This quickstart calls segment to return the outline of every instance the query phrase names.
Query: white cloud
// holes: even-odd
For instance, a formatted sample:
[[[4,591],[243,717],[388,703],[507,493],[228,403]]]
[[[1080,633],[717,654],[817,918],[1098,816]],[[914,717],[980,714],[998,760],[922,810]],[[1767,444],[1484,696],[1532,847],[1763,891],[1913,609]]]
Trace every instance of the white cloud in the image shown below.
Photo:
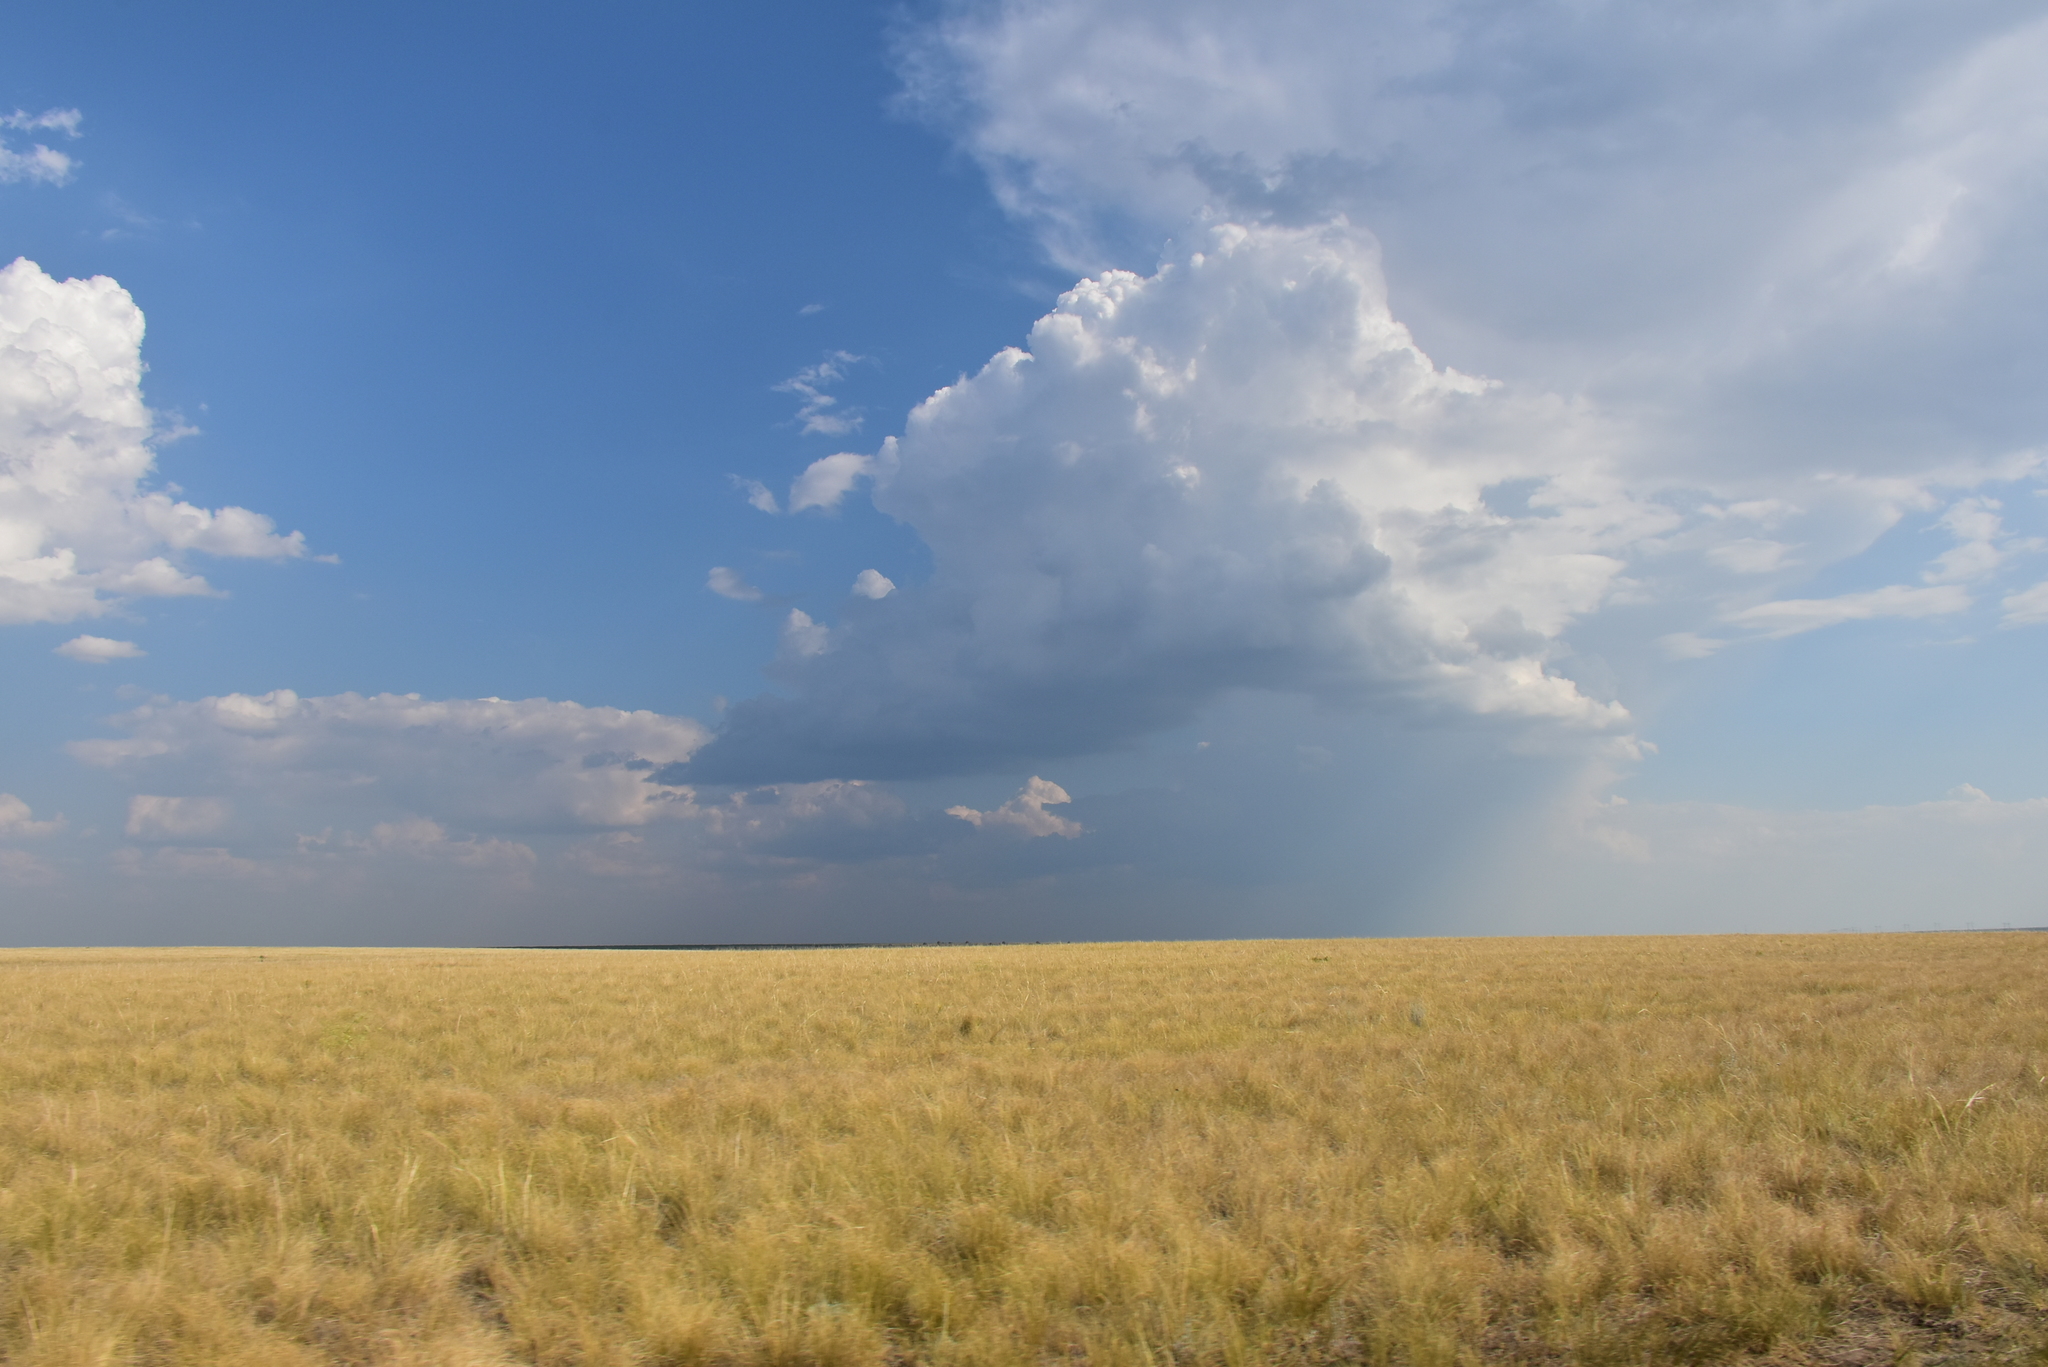
[[[232,694],[189,702],[155,701],[112,719],[125,737],[75,742],[67,748],[84,763],[130,775],[156,789],[235,794],[246,822],[332,820],[360,830],[366,823],[408,821],[423,813],[460,826],[547,829],[637,826],[675,814],[676,793],[647,780],[655,769],[687,759],[708,738],[705,728],[691,719],[539,699],[425,700],[415,695],[301,697],[288,689],[261,695]]]
[[[1970,608],[1972,600],[1961,586],[1946,584],[1919,588],[1893,585],[1870,591],[1845,594],[1825,599],[1807,599],[1766,602],[1731,614],[1727,620],[1735,626],[1753,628],[1768,638],[1782,638],[1846,622],[1889,617],[1918,618],[1959,613]]]
[[[2000,605],[2005,609],[2002,625],[2013,626],[2048,623],[2048,580],[2006,596]]]
[[[65,642],[54,648],[54,653],[79,662],[101,664],[115,660],[139,658],[147,653],[132,642],[84,634]]]
[[[876,508],[918,533],[934,558],[929,580],[894,613],[832,628],[830,652],[784,645],[781,696],[742,702],[698,765],[725,782],[950,772],[1103,750],[1146,731],[1183,723],[1228,689],[1270,689],[1428,715],[1515,723],[1540,744],[1630,748],[1630,714],[1604,681],[1621,676],[1578,644],[1600,618],[1601,654],[1653,666],[1718,650],[1717,631],[1775,639],[1853,620],[1912,620],[1966,612],[2014,549],[1989,486],[2041,477],[2038,448],[1960,457],[1941,437],[1917,451],[1869,449],[1822,439],[1759,450],[1685,407],[1713,396],[1617,389],[1609,401],[1466,373],[1432,359],[1391,310],[1375,237],[1338,219],[1309,225],[1209,223],[1172,248],[1155,274],[1108,271],[1077,284],[1017,347],[927,399],[873,457],[841,452],[814,464],[793,488],[790,507],[834,507],[866,476]],[[1931,520],[1957,543],[1927,568],[1925,585],[1883,584],[1820,598],[1796,593],[1820,570],[1854,559],[1907,519]],[[1079,13],[1070,7],[1020,6],[1009,14]]]
[[[1974,497],[1958,501],[1943,514],[1939,524],[1956,538],[1957,544],[1937,558],[1923,577],[1930,583],[1957,583],[1981,579],[1997,571],[2004,559],[2004,553],[1998,544],[2003,534],[2000,504],[1996,499]]]
[[[1389,312],[1372,240],[1340,224],[1306,229],[1217,227],[1196,250],[1147,277],[1118,272],[1082,282],[1033,328],[1030,341],[925,401],[875,459],[838,455],[811,467],[791,504],[836,502],[861,473],[875,479],[875,506],[921,534],[935,563],[914,610],[835,632],[829,666],[790,675],[804,701],[743,703],[714,750],[726,778],[820,777],[869,745],[902,751],[889,765],[975,765],[993,754],[1073,753],[1177,718],[1231,687],[1272,687],[1354,699],[1371,695],[1464,713],[1533,719],[1603,734],[1627,724],[1622,708],[1584,693],[1548,663],[1564,629],[1613,595],[1640,544],[1713,523],[1627,489],[1610,465],[1610,426],[1590,410],[1435,366]],[[790,744],[843,748],[844,759],[750,775],[734,752]],[[1518,479],[1538,487],[1522,516],[1489,508],[1488,490]]]
[[[796,394],[802,400],[797,415],[805,434],[843,435],[860,429],[862,419],[858,412],[835,412],[839,401],[826,391],[826,387],[844,380],[848,367],[868,359],[842,350],[828,353],[824,360],[775,386],[777,391]]]
[[[1660,637],[1658,642],[1669,658],[1676,660],[1701,659],[1712,655],[1729,643],[1724,640],[1709,638],[1690,632],[1677,632]]]
[[[1707,553],[1709,559],[1724,568],[1740,574],[1762,574],[1774,572],[1788,567],[1793,549],[1783,543],[1763,538],[1743,537],[1711,548]]]
[[[1616,700],[1571,680],[1626,676],[1579,655],[1597,616],[1629,625],[1599,630],[1601,652],[1698,658],[1720,647],[1707,624],[1776,637],[1850,620],[1961,613],[2012,558],[1989,485],[2039,477],[2044,415],[2036,384],[2048,274],[2036,245],[2048,218],[2048,21],[1987,5],[1947,11],[1938,25],[1893,0],[1794,10],[1682,3],[1649,11],[1561,3],[1287,0],[1254,11],[1215,0],[1012,0],[947,9],[904,47],[906,97],[981,162],[998,194],[1059,260],[1095,273],[1017,350],[924,404],[876,481],[876,505],[924,535],[936,562],[915,610],[847,628],[790,700],[743,705],[706,764],[875,765],[923,737],[933,764],[1087,751],[1186,717],[1217,689],[1251,685],[1608,729],[1626,725]],[[1822,599],[1801,582],[1943,505],[1955,541],[1914,588],[1877,580]],[[1306,546],[1385,558],[1370,584],[1288,582],[1273,562]],[[1378,274],[1381,244],[1403,309],[1396,319]],[[1305,524],[1312,489],[1330,517],[1314,535]],[[1149,278],[1103,270],[1166,259]]]
[[[0,141],[0,183],[27,181],[61,185],[69,180],[75,165],[74,160],[65,154],[38,143],[26,152],[17,152]]]
[[[2048,52],[2048,23],[2023,9],[1981,3],[1946,7],[1938,23],[1902,0],[1739,10],[1695,0],[1645,10],[1553,0],[1398,0],[1364,9],[1340,0],[1280,0],[1255,12],[1219,0],[1014,0],[953,9],[912,37],[903,65],[908,97],[982,163],[999,195],[1076,267],[1098,270],[1122,240],[1171,233],[1204,208],[1235,216],[1355,214],[1388,237],[1431,304],[1483,309],[1508,328],[1632,330],[1702,304],[1701,334],[1762,304],[1808,307],[1821,295],[1937,274],[1968,258],[2038,200],[2048,109],[2037,75]],[[1584,287],[1602,278],[1626,287],[1589,298]]]
[[[1012,827],[1031,837],[1058,836],[1071,839],[1083,834],[1083,826],[1045,810],[1048,805],[1062,805],[1072,802],[1069,794],[1058,785],[1033,775],[1019,793],[1001,806],[989,811],[980,811],[964,806],[947,808],[947,814],[979,827]]]
[[[1723,499],[1780,467],[1926,484],[1937,470],[1961,491],[2044,437],[2036,384],[2048,266],[2038,247],[2048,216],[2048,20],[2024,7],[1968,2],[1931,13],[1904,0],[1735,8],[1705,0],[1644,7],[1560,0],[1279,1],[1253,9],[1221,0],[1009,0],[953,7],[909,36],[902,64],[907,99],[980,162],[1001,199],[1067,264],[1086,271],[1155,261],[1160,243],[1205,220],[1302,225],[1342,213],[1383,242],[1402,315],[1438,362],[1598,403],[1628,421],[1629,456]],[[1823,543],[1801,558],[1823,565],[1841,552]]]
[[[56,281],[24,259],[0,270],[0,623],[58,622],[100,615],[124,597],[212,594],[206,581],[177,562],[187,552],[271,560],[305,556],[302,534],[278,535],[270,519],[236,506],[210,511],[143,487],[156,462],[149,443],[165,436],[141,396],[143,316],[125,291],[108,278]]]
[[[870,568],[861,571],[857,576],[850,591],[855,595],[874,601],[878,601],[887,597],[897,589],[895,583],[877,570]]]
[[[732,476],[733,483],[746,494],[749,506],[766,513],[775,514],[780,511],[775,495],[761,481]]]
[[[13,793],[0,793],[0,839],[37,838],[55,834],[63,830],[65,823],[61,817],[45,821],[34,821],[31,806]]]
[[[809,658],[824,654],[830,647],[831,642],[829,629],[813,620],[809,615],[798,609],[792,609],[784,623],[783,632],[783,646],[786,652],[798,658]]]
[[[26,152],[15,151],[0,139],[0,183],[27,181],[61,185],[69,180],[76,166],[74,159],[41,143],[36,143]],[[31,115],[21,110],[0,118],[0,129],[24,131],[57,131],[76,139],[82,116],[77,109],[51,109],[39,115]]]
[[[812,508],[832,511],[860,479],[873,477],[878,463],[872,458],[852,453],[836,453],[813,462],[792,484],[788,510],[793,513]]]
[[[711,568],[707,581],[707,587],[716,594],[735,601],[748,602],[760,601],[764,596],[761,590],[746,582],[738,572],[728,567],[719,566]]]
[[[60,131],[73,138],[79,136],[79,127],[82,122],[82,113],[76,109],[54,108],[34,116],[19,108],[12,115],[0,116],[0,128],[24,131]]]
[[[218,833],[227,826],[232,815],[231,804],[220,798],[139,795],[130,798],[125,833],[132,838],[179,840]]]
[[[46,887],[61,881],[61,875],[55,866],[48,861],[25,851],[0,848],[0,882],[20,887]]]

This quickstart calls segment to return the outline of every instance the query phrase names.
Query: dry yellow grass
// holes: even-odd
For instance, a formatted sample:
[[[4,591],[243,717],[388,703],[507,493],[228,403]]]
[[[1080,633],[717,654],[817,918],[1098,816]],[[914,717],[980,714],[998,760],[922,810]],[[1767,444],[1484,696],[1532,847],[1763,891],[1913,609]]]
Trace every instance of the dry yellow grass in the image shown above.
[[[19,951],[0,954],[0,1357],[13,1364],[295,1364],[1719,1362],[1759,1353],[1779,1361],[2048,1361],[2048,935],[1965,935],[1195,944],[762,952]]]

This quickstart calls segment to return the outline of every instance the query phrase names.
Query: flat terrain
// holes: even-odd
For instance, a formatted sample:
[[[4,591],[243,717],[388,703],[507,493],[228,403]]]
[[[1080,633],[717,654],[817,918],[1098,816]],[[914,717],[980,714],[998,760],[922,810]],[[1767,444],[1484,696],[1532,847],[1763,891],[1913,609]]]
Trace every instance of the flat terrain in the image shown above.
[[[2048,1363],[2048,934],[1290,942],[707,953],[500,951],[0,951],[0,1360],[16,1365],[860,1363]]]

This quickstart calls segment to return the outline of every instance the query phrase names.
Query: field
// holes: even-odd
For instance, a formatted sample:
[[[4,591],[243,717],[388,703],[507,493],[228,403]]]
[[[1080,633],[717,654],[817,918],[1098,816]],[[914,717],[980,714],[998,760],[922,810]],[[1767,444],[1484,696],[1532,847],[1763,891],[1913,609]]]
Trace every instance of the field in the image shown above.
[[[2048,934],[1290,942],[746,952],[0,951],[0,1359],[20,1367],[83,1364],[999,1364],[2048,1362]]]

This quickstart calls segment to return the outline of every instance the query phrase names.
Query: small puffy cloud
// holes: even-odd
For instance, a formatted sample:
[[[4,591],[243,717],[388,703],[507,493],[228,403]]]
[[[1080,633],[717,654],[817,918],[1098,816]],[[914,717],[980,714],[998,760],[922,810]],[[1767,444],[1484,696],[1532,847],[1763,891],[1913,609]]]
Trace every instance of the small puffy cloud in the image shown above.
[[[812,508],[832,511],[858,481],[874,474],[877,465],[873,458],[853,453],[837,453],[813,462],[792,484],[788,510],[793,513]]]
[[[147,653],[132,642],[84,634],[65,642],[54,649],[53,653],[84,663],[103,664],[116,660],[140,658]]]
[[[873,568],[861,570],[850,589],[853,594],[874,601],[878,601],[889,596],[896,588],[894,582]]]
[[[26,152],[18,152],[0,141],[0,183],[27,181],[61,185],[69,179],[75,164],[70,156],[38,143]]]
[[[0,839],[38,838],[56,834],[64,828],[65,823],[61,817],[45,821],[34,821],[31,806],[13,793],[0,793]]]
[[[59,185],[69,180],[76,166],[74,159],[41,143],[34,143],[28,151],[17,151],[0,138],[0,183],[28,181]],[[76,139],[82,116],[77,109],[52,109],[35,116],[21,110],[0,118],[0,129],[30,132],[55,131]]]
[[[1980,579],[1995,572],[2005,557],[1998,543],[2003,533],[1999,502],[1995,499],[1973,497],[1958,501],[1943,514],[1938,523],[1956,538],[1957,544],[1939,557],[1923,576],[1931,584],[1956,583]]]
[[[746,479],[736,476],[731,476],[734,485],[746,494],[746,500],[750,506],[761,512],[775,514],[781,511],[774,493],[758,480]]]
[[[139,795],[130,799],[125,831],[131,838],[162,840],[180,840],[215,834],[227,826],[232,814],[232,805],[223,799],[206,797]]]
[[[47,887],[62,880],[58,869],[48,861],[26,851],[11,849],[0,849],[0,883],[28,888]]]
[[[759,602],[764,596],[761,590],[746,582],[738,572],[728,567],[719,566],[710,569],[706,586],[717,595],[736,601],[747,602]]]
[[[2001,603],[2004,613],[2001,624],[2005,626],[2035,625],[2048,622],[2048,580],[2006,596]]]
[[[268,517],[237,507],[208,510],[143,487],[156,466],[151,443],[166,438],[141,393],[143,317],[128,294],[109,278],[57,281],[23,258],[0,270],[0,624],[97,617],[125,597],[210,595],[206,580],[179,563],[187,553],[276,560],[306,556],[302,534],[279,535]]]
[[[23,131],[59,131],[72,138],[79,136],[79,127],[82,122],[82,113],[76,109],[53,108],[38,115],[32,115],[19,108],[10,115],[0,116],[0,128]]]
[[[706,728],[687,718],[538,699],[427,700],[415,695],[301,697],[289,689],[260,695],[232,694],[186,702],[158,700],[111,719],[122,737],[75,742],[67,748],[82,762],[132,777],[158,792],[233,793],[247,821],[307,819],[310,812],[351,828],[412,819],[422,813],[460,826],[547,829],[638,826],[678,813],[675,792],[648,780],[653,770],[685,761],[708,739]]]
[[[782,635],[784,652],[801,659],[814,657],[823,654],[830,648],[831,636],[829,629],[813,620],[810,616],[799,609],[792,609],[785,621]]]
[[[802,400],[797,416],[804,434],[842,435],[858,430],[863,420],[857,412],[835,412],[839,401],[826,391],[827,387],[844,379],[848,367],[868,359],[842,350],[828,353],[824,360],[775,386],[777,391],[796,394]]]
[[[963,805],[947,808],[947,814],[977,827],[1005,827],[1018,830],[1031,837],[1058,836],[1071,839],[1084,833],[1080,824],[1047,811],[1048,805],[1062,805],[1072,802],[1069,794],[1058,785],[1034,775],[1018,794],[999,807],[989,811],[980,811]]]

